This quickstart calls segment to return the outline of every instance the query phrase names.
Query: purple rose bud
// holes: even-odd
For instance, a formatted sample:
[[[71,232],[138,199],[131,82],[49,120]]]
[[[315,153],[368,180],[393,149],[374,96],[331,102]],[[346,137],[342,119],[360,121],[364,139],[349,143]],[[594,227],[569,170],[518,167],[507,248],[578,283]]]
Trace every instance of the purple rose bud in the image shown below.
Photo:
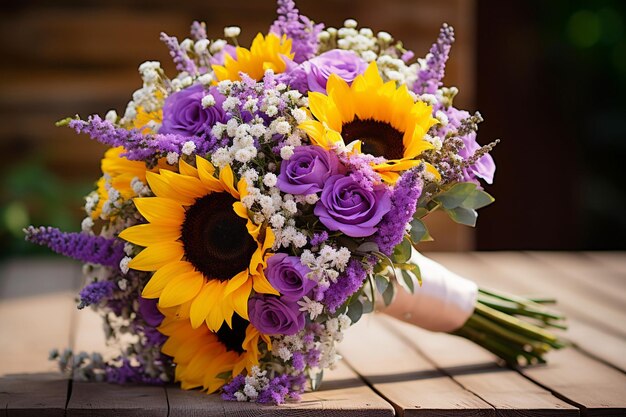
[[[295,256],[289,256],[283,253],[278,253],[273,255],[268,259],[265,273],[268,280],[272,285],[281,295],[281,300],[292,301],[297,301],[310,292],[316,285],[316,282],[306,277],[310,270],[309,268],[301,263],[299,257]]]
[[[174,93],[166,98],[163,108],[163,121],[159,131],[160,134],[176,134],[184,136],[197,136],[208,135],[213,125],[217,122],[226,122],[226,115],[222,108],[224,98],[214,86],[208,91],[201,85],[197,84]],[[205,108],[202,105],[202,98],[210,93],[215,98],[215,105]]]
[[[138,299],[139,305],[138,312],[142,319],[149,325],[154,327],[158,327],[161,323],[164,317],[164,315],[159,311],[157,307],[158,299],[147,299],[140,296]]]
[[[277,180],[277,186],[282,192],[300,195],[312,194],[321,191],[327,179],[334,175],[346,172],[345,168],[340,162],[336,154],[321,147],[313,145],[305,146],[296,147],[293,154],[290,159],[282,162],[280,169],[280,173]]]
[[[248,310],[250,321],[261,333],[272,335],[294,335],[305,327],[305,318],[304,313],[299,310],[299,305],[294,301],[288,301],[276,296],[268,295],[255,295],[248,300]]]
[[[349,176],[337,175],[330,178],[324,186],[320,199],[315,206],[314,213],[327,228],[332,231],[338,230],[351,237],[366,237],[375,233],[382,218],[391,208],[391,201],[389,193],[385,186],[381,184],[374,186],[373,190],[368,190]]]
[[[367,63],[352,51],[335,49],[324,53],[302,64],[307,76],[308,85],[310,91],[326,93],[326,86],[329,76],[334,73],[349,84],[359,75],[365,72],[367,68]]]

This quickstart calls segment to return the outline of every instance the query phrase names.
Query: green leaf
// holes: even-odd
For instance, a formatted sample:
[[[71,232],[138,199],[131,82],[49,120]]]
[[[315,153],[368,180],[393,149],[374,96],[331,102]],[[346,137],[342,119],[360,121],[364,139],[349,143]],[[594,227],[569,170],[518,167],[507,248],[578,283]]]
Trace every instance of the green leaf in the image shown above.
[[[427,215],[430,211],[427,209],[423,207],[418,207],[415,212],[414,214],[414,218],[420,219]]]
[[[364,314],[368,314],[374,311],[374,302],[369,300],[365,300],[362,304],[362,313]]]
[[[389,279],[379,274],[375,274],[375,284],[377,289],[380,294],[384,294],[384,293],[387,289],[387,288],[390,284]]]
[[[404,270],[400,270],[402,278],[402,280],[397,282],[401,283],[400,284],[407,292],[414,293],[415,287],[415,283],[414,279],[412,275],[409,271]]]
[[[411,227],[410,236],[413,242],[416,244],[422,241],[431,241],[432,239],[428,231],[426,226],[423,221],[418,218],[414,218],[411,222]]]
[[[412,247],[411,243],[408,239],[404,238],[401,243],[395,246],[393,252],[392,256],[392,260],[396,263],[405,263],[410,259],[411,255]]]
[[[353,324],[359,321],[363,313],[363,306],[361,302],[357,299],[348,306],[348,308],[347,313],[346,313],[351,320]]]
[[[406,263],[394,264],[394,267],[399,270],[413,271],[417,266],[416,264],[410,263]]]
[[[396,287],[390,282],[389,281],[387,286],[382,294],[383,299],[385,306],[389,306],[392,302],[395,295]]]
[[[379,251],[379,248],[377,244],[373,242],[365,242],[356,248],[357,253],[358,252],[363,252],[367,253]]]
[[[418,264],[414,264],[415,268],[411,271],[415,276],[417,280],[420,287],[422,286],[422,280],[421,271]]]
[[[476,184],[468,182],[463,183],[458,183],[454,185],[449,189],[435,196],[434,199],[435,200],[442,204],[445,209],[453,209],[459,207],[476,188]]]
[[[479,209],[488,205],[494,202],[496,200],[492,196],[483,190],[476,189],[462,202],[462,207],[470,209]]]
[[[474,227],[475,226],[478,214],[475,210],[462,207],[457,207],[450,210],[445,210],[448,214],[451,219],[457,223]]]

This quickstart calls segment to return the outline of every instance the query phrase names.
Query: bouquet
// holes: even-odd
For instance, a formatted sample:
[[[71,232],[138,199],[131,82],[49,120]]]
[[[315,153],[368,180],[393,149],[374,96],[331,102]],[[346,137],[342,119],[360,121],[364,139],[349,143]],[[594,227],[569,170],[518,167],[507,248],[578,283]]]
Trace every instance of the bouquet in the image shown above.
[[[99,353],[53,352],[63,369],[72,365],[83,378],[116,382],[161,383],[178,380],[183,389],[200,388],[210,393],[220,390],[225,400],[281,403],[319,385],[324,371],[338,361],[337,346],[346,331],[365,313],[378,309],[431,330],[452,332],[475,341],[510,363],[543,361],[544,353],[563,344],[544,328],[559,325],[560,315],[547,310],[542,302],[484,290],[416,252],[419,242],[431,239],[422,219],[435,210],[444,210],[454,222],[474,226],[478,210],[493,201],[480,182],[492,183],[495,165],[489,154],[496,142],[481,147],[475,139],[480,116],[453,107],[456,87],[443,87],[444,68],[455,33],[445,24],[427,57],[418,60],[387,32],[374,32],[349,18],[341,29],[325,28],[300,14],[291,0],[278,0],[278,17],[266,34],[258,34],[248,49],[238,45],[239,27],[226,27],[223,39],[208,40],[204,23],[193,22],[190,38],[181,41],[162,33],[178,72],[169,78],[157,62],[145,62],[138,68],[143,81],[121,117],[111,109],[105,117],[71,118],[58,122],[109,146],[102,160],[102,176],[86,199],[81,233],[70,233],[47,227],[26,229],[27,239],[84,262],[85,287],[79,293],[78,308],[90,306],[102,314],[108,341],[119,344],[119,356],[104,359]]]

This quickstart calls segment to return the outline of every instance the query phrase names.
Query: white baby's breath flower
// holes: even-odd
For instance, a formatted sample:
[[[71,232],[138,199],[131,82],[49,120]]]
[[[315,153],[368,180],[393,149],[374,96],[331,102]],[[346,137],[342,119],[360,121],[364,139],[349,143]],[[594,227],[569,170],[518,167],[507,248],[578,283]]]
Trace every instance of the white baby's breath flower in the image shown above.
[[[213,73],[207,73],[202,75],[197,78],[198,82],[206,86],[211,85],[214,79]]]
[[[277,123],[276,124],[275,129],[278,134],[285,135],[289,134],[291,131],[291,127],[289,123],[285,121],[281,121]]]
[[[224,39],[219,39],[212,42],[209,49],[212,54],[215,54],[223,50],[227,43]]]
[[[447,126],[449,122],[448,116],[442,111],[440,110],[438,110],[435,115],[435,118],[438,119],[442,126]]]
[[[277,106],[273,105],[268,105],[265,111],[265,112],[267,116],[271,117],[275,116],[278,112],[278,110]]]
[[[81,223],[81,230],[84,232],[91,232],[94,225],[94,222],[92,218],[90,217],[85,217]]]
[[[228,27],[224,27],[224,36],[227,38],[234,38],[240,35],[241,32],[241,28],[237,26],[232,26]]]
[[[376,53],[370,50],[365,50],[367,51],[363,51],[361,54],[362,59],[369,63],[370,62],[374,61],[378,58],[377,57]]]
[[[182,151],[183,154],[188,156],[192,154],[195,150],[196,148],[196,144],[192,141],[188,141],[183,144]]]
[[[116,123],[118,116],[115,110],[110,110],[106,113],[105,118],[105,120],[111,123]]]
[[[344,22],[344,27],[347,28],[356,28],[358,25],[357,21],[354,19],[346,19]]]
[[[131,260],[131,258],[127,256],[126,255],[120,262],[119,267],[121,271],[123,274],[127,274],[129,270],[129,263]]]
[[[294,152],[294,147],[288,145],[281,148],[280,153],[282,159],[286,160],[290,159]]]
[[[177,164],[179,159],[179,154],[175,152],[168,152],[167,157],[166,155],[166,160],[168,164],[173,165]]]
[[[263,179],[263,183],[268,187],[273,187],[276,185],[277,181],[277,176],[273,173],[266,173]]]
[[[207,39],[199,39],[194,45],[194,50],[196,54],[200,55],[207,51],[210,43],[211,42]]]
[[[305,202],[308,204],[312,205],[316,203],[319,199],[319,198],[317,194],[309,194],[305,196]]]
[[[215,105],[215,99],[213,95],[211,94],[206,94],[202,99],[202,104],[203,108],[207,108]]]

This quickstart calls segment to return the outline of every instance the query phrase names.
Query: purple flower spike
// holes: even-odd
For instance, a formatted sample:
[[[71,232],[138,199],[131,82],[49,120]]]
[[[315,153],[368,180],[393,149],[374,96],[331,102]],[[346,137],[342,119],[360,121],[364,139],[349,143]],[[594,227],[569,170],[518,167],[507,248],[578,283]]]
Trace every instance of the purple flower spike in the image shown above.
[[[293,0],[278,0],[278,17],[271,27],[269,31],[280,36],[285,35],[292,40],[292,51],[294,54],[294,62],[301,63],[314,56],[318,48],[318,35],[323,28],[322,24],[315,24],[308,18],[299,14],[299,10],[296,8]]]
[[[436,43],[433,44],[426,60],[426,68],[421,68],[418,72],[418,79],[415,83],[413,89],[415,93],[420,94],[428,93],[433,95],[442,84],[442,80],[445,74],[445,66],[448,59],[451,46],[454,41],[454,31],[452,27],[444,24],[441,29]]]

